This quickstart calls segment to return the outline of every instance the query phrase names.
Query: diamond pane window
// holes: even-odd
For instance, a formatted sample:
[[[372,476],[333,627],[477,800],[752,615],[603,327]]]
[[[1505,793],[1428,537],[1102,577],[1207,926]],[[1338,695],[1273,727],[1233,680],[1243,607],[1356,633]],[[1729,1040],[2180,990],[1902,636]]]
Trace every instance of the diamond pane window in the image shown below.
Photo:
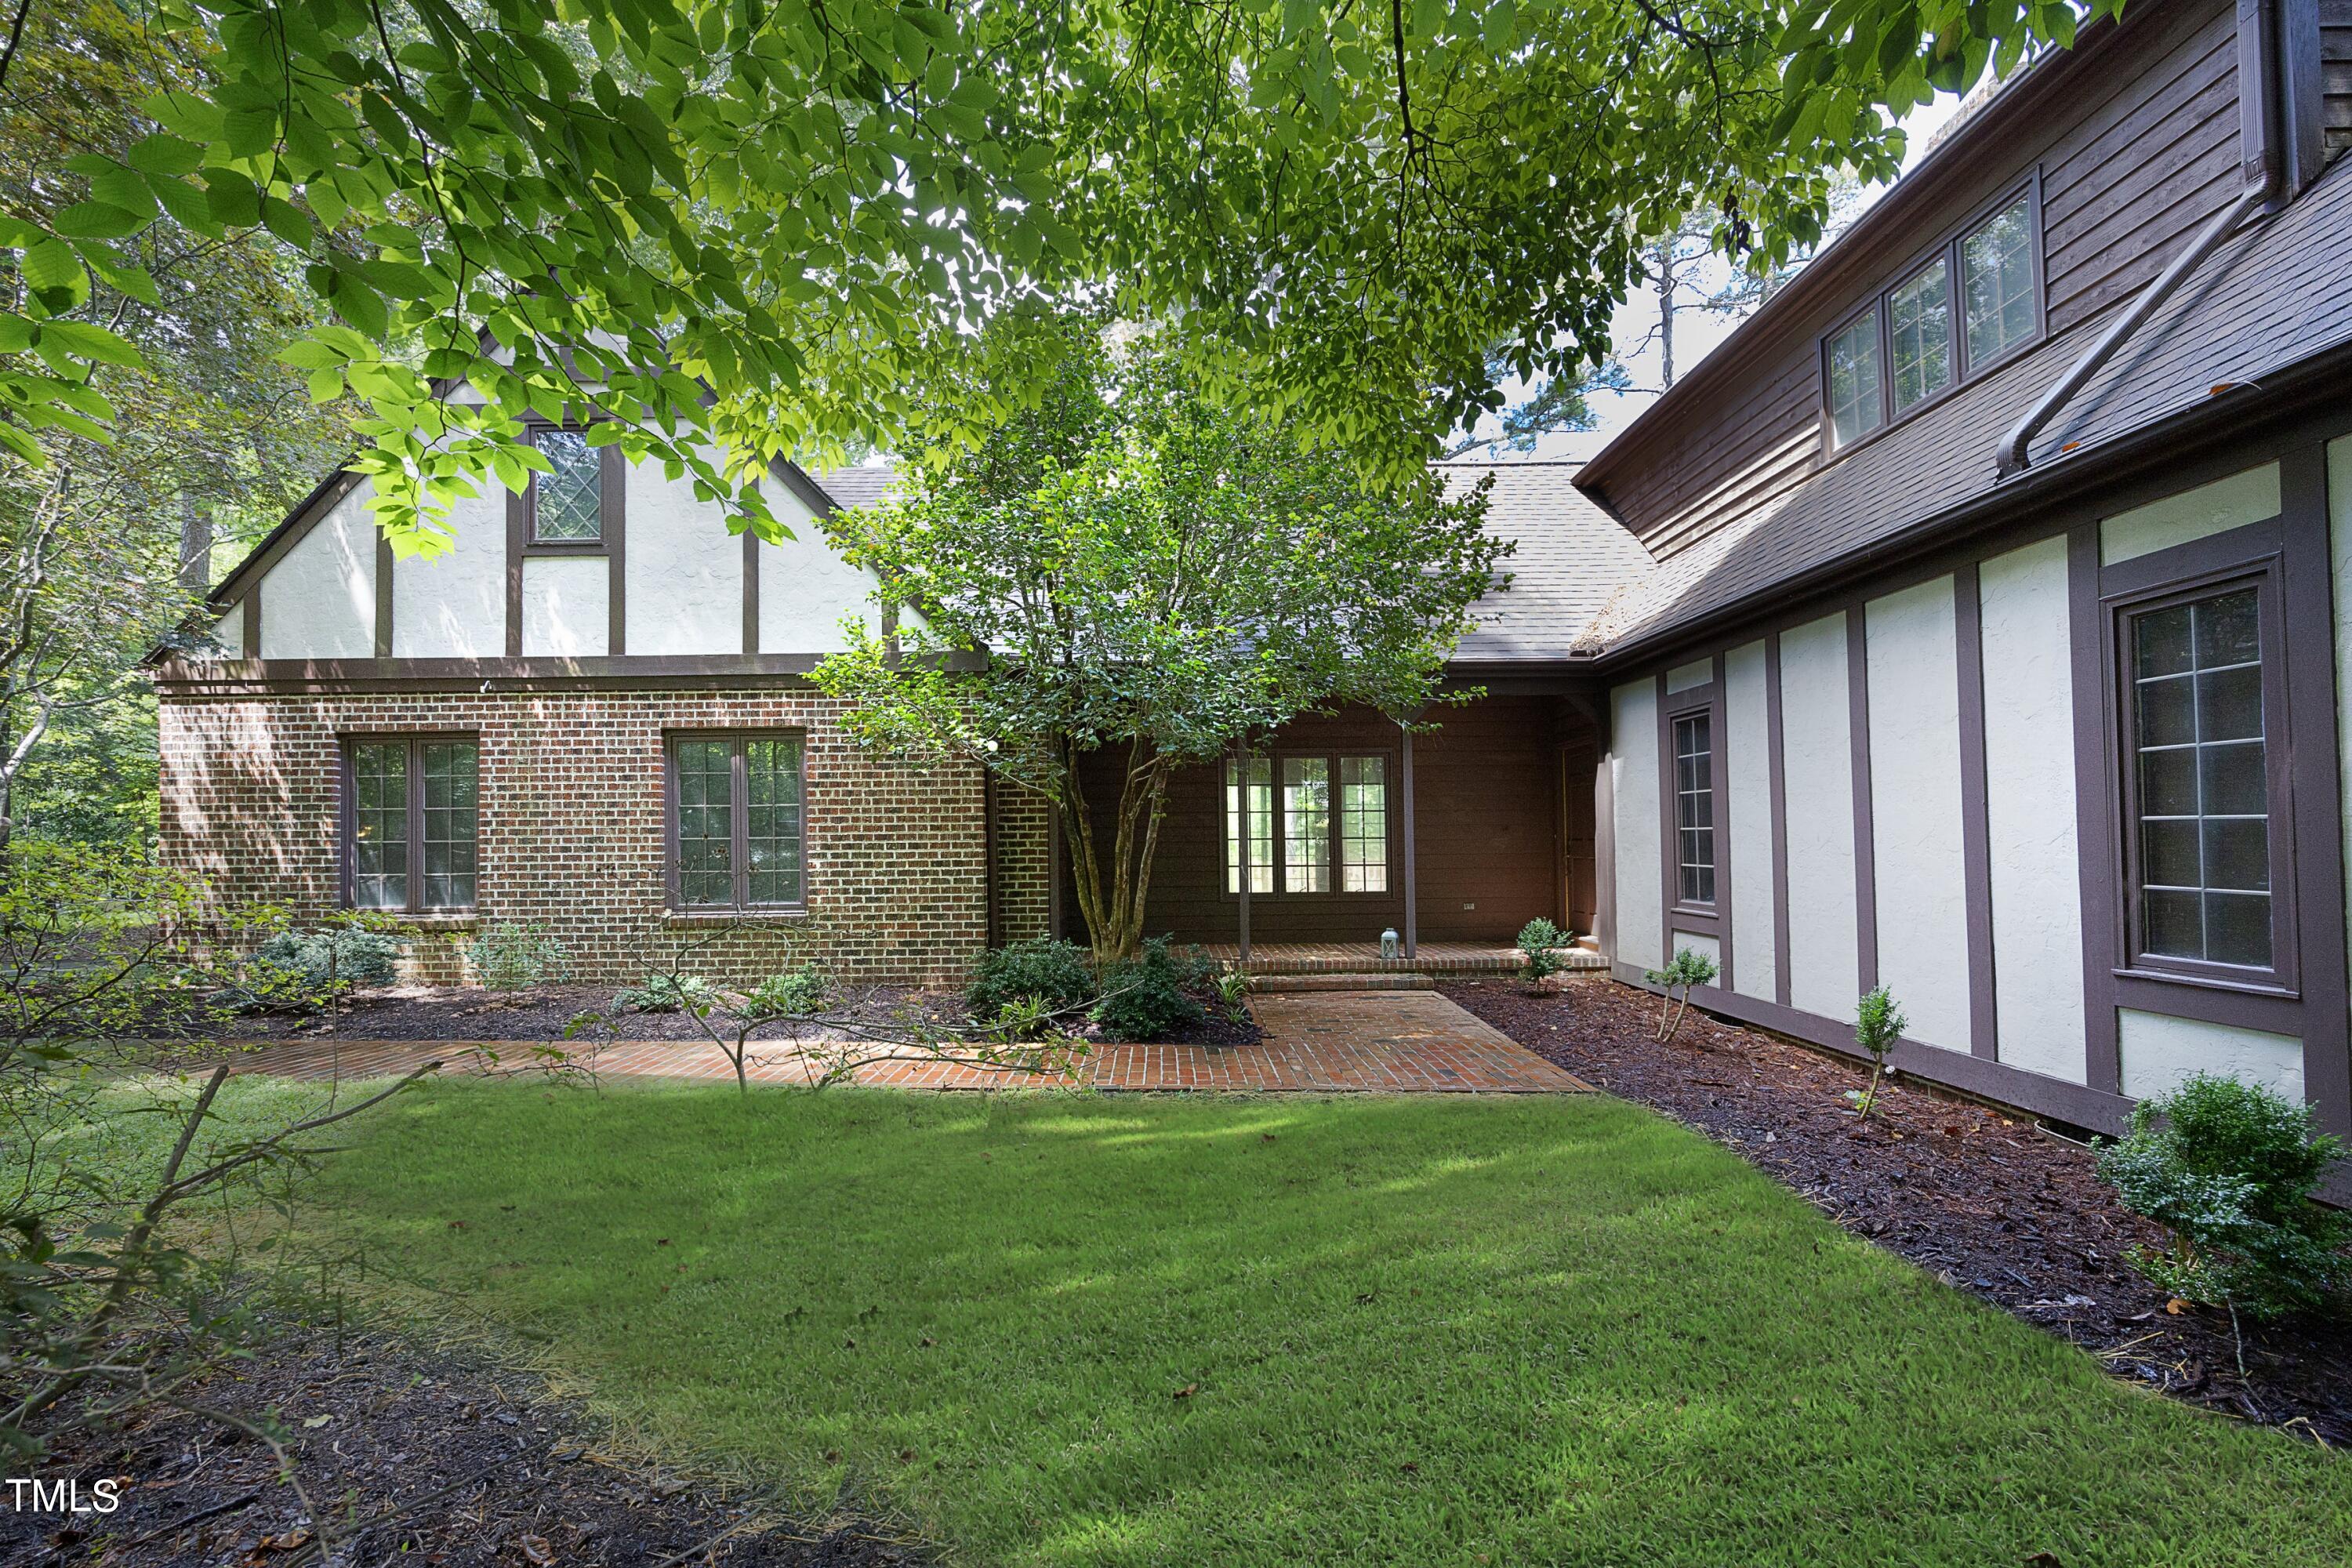
[[[2258,968],[2273,963],[2267,763],[2259,594],[2251,586],[2137,614],[2130,620],[2140,950],[2149,955]]]
[[[550,428],[538,431],[533,443],[551,466],[551,471],[532,476],[532,536],[535,542],[596,542],[602,538],[602,451],[589,446],[582,431]]]

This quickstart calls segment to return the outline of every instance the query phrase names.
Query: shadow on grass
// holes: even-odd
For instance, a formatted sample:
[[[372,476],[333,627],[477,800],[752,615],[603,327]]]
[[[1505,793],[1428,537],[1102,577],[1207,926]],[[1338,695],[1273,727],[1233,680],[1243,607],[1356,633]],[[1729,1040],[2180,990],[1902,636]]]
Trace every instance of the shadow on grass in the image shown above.
[[[762,1478],[813,1510],[849,1489],[909,1513],[972,1561],[1043,1564],[1185,1563],[2019,1563],[2046,1550],[2063,1563],[2337,1563],[2352,1549],[2352,1473],[2331,1456],[2123,1389],[2084,1357],[1843,1235],[1732,1156],[1642,1110],[1600,1097],[1475,1101],[1369,1098],[1195,1100],[783,1093],[635,1087],[597,1097],[518,1085],[446,1084],[404,1101],[326,1179],[334,1210],[388,1268],[549,1338],[551,1360],[651,1437]]]

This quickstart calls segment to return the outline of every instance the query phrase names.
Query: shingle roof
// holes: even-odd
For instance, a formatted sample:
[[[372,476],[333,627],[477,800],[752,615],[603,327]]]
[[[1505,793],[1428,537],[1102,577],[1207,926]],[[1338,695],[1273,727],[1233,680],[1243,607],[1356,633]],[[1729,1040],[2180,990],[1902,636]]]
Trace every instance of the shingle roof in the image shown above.
[[[1652,569],[1652,559],[1642,543],[1574,486],[1577,463],[1532,460],[1486,462],[1454,460],[1441,465],[1450,494],[1459,494],[1489,472],[1494,476],[1486,524],[1489,534],[1515,541],[1517,549],[1502,564],[1512,579],[1507,591],[1487,595],[1474,612],[1480,625],[1463,641],[1454,657],[1465,661],[1554,660],[1565,657],[1575,636],[1627,581]]]
[[[888,499],[897,487],[898,475],[895,465],[881,463],[844,467],[824,471],[809,470],[809,478],[840,507],[847,510]]]
[[[2034,467],[2003,482],[1996,478],[1994,445],[2092,342],[2112,316],[2095,317],[1853,452],[1632,581],[1576,639],[1580,651],[1601,652],[1685,625],[1764,594],[1793,578],[2060,468],[2092,463],[2119,437],[2222,397],[2258,395],[2263,377],[2352,342],[2352,158],[2346,158],[2285,210],[2224,242],[2062,411],[2034,444]]]

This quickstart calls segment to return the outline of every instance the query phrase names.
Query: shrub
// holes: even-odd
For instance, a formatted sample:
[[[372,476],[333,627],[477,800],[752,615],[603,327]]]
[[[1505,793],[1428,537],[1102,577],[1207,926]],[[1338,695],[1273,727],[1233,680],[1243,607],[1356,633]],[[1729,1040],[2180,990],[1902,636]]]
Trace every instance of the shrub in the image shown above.
[[[1885,985],[1881,984],[1859,998],[1855,1031],[1856,1047],[1871,1058],[1874,1067],[1869,1087],[1857,1100],[1858,1115],[1865,1120],[1874,1106],[1887,1056],[1909,1022]]]
[[[1539,917],[1528,922],[1518,932],[1516,942],[1523,957],[1519,977],[1531,987],[1538,987],[1549,976],[1559,972],[1566,965],[1559,952],[1571,942],[1571,933],[1546,918]]]
[[[2316,1132],[2312,1111],[2269,1090],[2226,1077],[2198,1072],[2169,1093],[2143,1101],[2133,1110],[2127,1137],[2102,1151],[2096,1170],[2126,1207],[2165,1226],[2172,1242],[2166,1250],[2134,1249],[2131,1260],[2149,1279],[2174,1294],[2263,1317],[2318,1305],[2347,1270],[2339,1254],[2352,1219],[2312,1204],[2308,1196],[2329,1164],[2347,1152],[2344,1141]]]
[[[614,999],[617,1008],[652,1014],[674,1013],[683,1009],[701,1016],[711,1010],[719,1001],[717,990],[709,981],[696,975],[678,975],[658,971],[649,972],[642,985],[619,991]]]
[[[501,992],[518,991],[563,981],[568,971],[568,952],[563,943],[539,925],[501,921],[488,926],[477,936],[469,949],[470,963],[479,982],[488,990]]]
[[[1102,995],[1091,1016],[1117,1037],[1132,1041],[1150,1041],[1203,1020],[1204,1010],[1190,992],[1208,984],[1217,965],[1196,947],[1177,954],[1165,936],[1145,940],[1138,957],[1109,964],[1103,976]]]
[[[247,1008],[314,1006],[353,988],[391,984],[401,948],[396,938],[358,926],[338,926],[308,931],[284,930],[261,943],[238,984],[225,994],[231,1005]]]
[[[1046,1004],[1048,1012],[1082,1007],[1100,994],[1087,949],[1074,942],[1037,937],[983,953],[965,994],[970,1016],[983,1026],[992,1024],[1007,1005],[1020,998],[1033,998]]]
[[[1661,1042],[1672,1041],[1687,1010],[1690,991],[1694,986],[1710,983],[1718,973],[1716,963],[1690,948],[1680,948],[1665,969],[1645,971],[1646,981],[1664,989],[1664,997],[1659,1022],[1653,1037]],[[1676,1006],[1676,991],[1680,991],[1680,1006]]]
[[[768,977],[746,994],[739,1015],[746,1018],[765,1019],[810,1015],[823,1009],[834,992],[831,981],[820,966],[812,963]]]

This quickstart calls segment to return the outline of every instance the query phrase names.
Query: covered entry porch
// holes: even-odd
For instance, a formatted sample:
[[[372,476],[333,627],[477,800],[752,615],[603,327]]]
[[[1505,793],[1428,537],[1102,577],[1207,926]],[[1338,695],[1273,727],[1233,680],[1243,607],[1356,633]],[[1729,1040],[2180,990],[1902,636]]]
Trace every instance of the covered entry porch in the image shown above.
[[[1500,973],[1517,964],[1512,941],[1528,920],[1544,917],[1583,935],[1594,926],[1594,773],[1599,734],[1584,703],[1561,691],[1496,692],[1429,715],[1435,727],[1412,732],[1370,709],[1308,716],[1283,728],[1249,755],[1181,770],[1171,781],[1145,901],[1144,932],[1204,946],[1255,973]],[[1096,752],[1082,781],[1106,844],[1123,776],[1123,754]],[[1075,882],[1055,845],[1051,916],[1057,932],[1083,935]],[[1394,932],[1397,957],[1382,960],[1382,937]]]

